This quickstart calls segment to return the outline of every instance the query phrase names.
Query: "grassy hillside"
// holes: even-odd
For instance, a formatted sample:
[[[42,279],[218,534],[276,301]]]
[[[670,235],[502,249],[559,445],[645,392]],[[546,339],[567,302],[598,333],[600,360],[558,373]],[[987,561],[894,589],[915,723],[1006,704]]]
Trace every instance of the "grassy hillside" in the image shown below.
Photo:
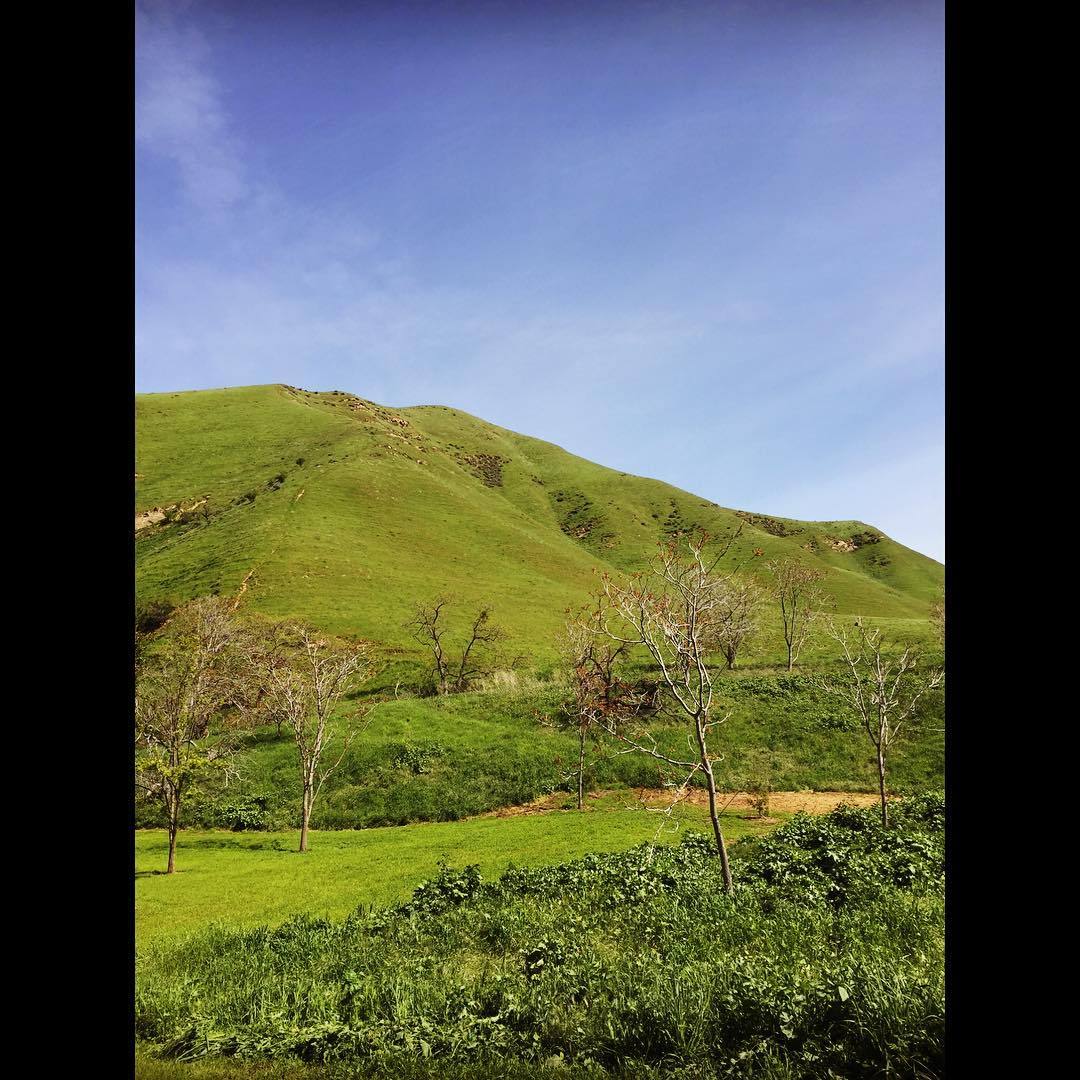
[[[486,423],[457,410],[436,406],[391,410],[342,392],[315,393],[278,385],[136,396],[136,510],[203,504],[184,521],[154,524],[137,531],[137,586],[140,599],[186,599],[208,592],[243,593],[246,608],[271,616],[304,618],[331,632],[378,641],[390,650],[416,650],[402,625],[415,601],[450,591],[467,606],[489,600],[512,636],[515,651],[550,659],[566,606],[581,604],[593,581],[593,571],[638,569],[662,539],[699,526],[723,534],[742,523],[745,530],[729,556],[763,575],[767,559],[787,555],[821,568],[838,612],[880,618],[908,636],[922,633],[929,604],[943,585],[944,567],[859,522],[800,522],[722,508],[669,485],[603,468],[546,443]],[[763,659],[775,658],[780,640],[774,628],[758,644]]]

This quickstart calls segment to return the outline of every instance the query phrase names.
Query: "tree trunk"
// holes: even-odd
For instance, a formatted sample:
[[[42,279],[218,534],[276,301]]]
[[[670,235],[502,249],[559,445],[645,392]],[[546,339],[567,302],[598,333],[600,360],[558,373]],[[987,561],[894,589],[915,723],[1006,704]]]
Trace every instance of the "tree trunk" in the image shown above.
[[[167,791],[166,807],[168,814],[168,827],[169,843],[167,869],[167,874],[173,874],[175,870],[175,851],[180,815],[180,793],[173,787]],[[177,757],[173,754],[172,759],[175,764]]]
[[[167,874],[173,874],[175,870],[175,849],[180,817],[182,782],[174,780],[164,784],[165,804],[168,815],[169,846],[167,868]],[[174,744],[169,751],[169,761],[173,770],[179,770],[180,755],[178,746]]]
[[[585,732],[580,730],[579,735],[578,785],[577,783],[577,809],[580,811],[583,807],[583,781],[585,749]]]
[[[885,783],[885,759],[884,754],[879,748],[878,755],[879,787],[881,806],[882,826],[888,828],[888,810]]]
[[[721,862],[725,893],[730,895],[733,891],[733,882],[726,849],[716,806],[716,789],[714,776],[708,757],[703,721],[699,718],[695,722],[699,751],[706,778],[709,798],[709,811],[717,847]]]
[[[711,767],[706,769],[706,775],[709,798],[709,811],[717,846],[721,861],[725,893],[729,894],[733,893],[733,882],[727,855],[726,848],[719,821],[716,805],[716,791],[715,782]]]
[[[309,789],[305,789],[303,797],[302,812],[302,825],[301,829],[299,851],[303,853],[308,851],[308,835],[311,812],[311,793]]]
[[[792,642],[787,642],[787,669],[789,673],[793,670],[793,653]]]

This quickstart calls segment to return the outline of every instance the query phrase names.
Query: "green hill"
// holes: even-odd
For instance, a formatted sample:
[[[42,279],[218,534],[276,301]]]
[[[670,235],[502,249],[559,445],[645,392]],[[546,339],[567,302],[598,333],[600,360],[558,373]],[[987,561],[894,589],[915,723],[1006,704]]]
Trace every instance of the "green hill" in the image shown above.
[[[433,406],[391,410],[343,393],[311,393],[280,385],[137,397],[136,514],[176,506],[190,511],[136,530],[138,598],[180,601],[211,592],[242,596],[243,611],[303,619],[336,634],[378,642],[383,663],[363,694],[382,699],[316,808],[316,828],[339,828],[451,819],[529,800],[558,788],[575,753],[574,738],[537,723],[557,710],[565,690],[551,667],[566,607],[584,602],[598,571],[642,567],[660,540],[698,526],[722,534],[744,525],[730,556],[764,577],[768,559],[789,554],[824,570],[839,613],[883,620],[895,636],[926,637],[930,604],[941,588],[945,568],[859,522],[800,522],[723,508],[661,482],[620,473],[455,410]],[[861,732],[837,729],[832,711],[804,675],[776,675],[783,653],[778,620],[767,615],[764,628],[721,689],[720,707],[732,714],[724,729],[723,787],[736,790],[757,749],[769,748],[774,788],[874,789],[873,749]],[[415,603],[447,591],[469,605],[489,600],[530,674],[490,681],[474,694],[415,698],[427,661],[403,625]],[[263,798],[266,827],[290,828],[298,811],[292,738],[266,730],[245,750],[243,775],[229,799]],[[893,781],[908,789],[939,783],[944,759],[940,724],[935,724],[896,755]],[[612,755],[596,763],[590,781],[602,788],[655,785],[656,767],[636,756]],[[203,825],[228,824],[228,813],[212,803],[188,811]],[[817,667],[835,662],[833,642],[822,640],[803,657]],[[659,725],[656,736],[680,746],[684,731]],[[408,765],[419,748],[431,757],[421,770]],[[154,807],[141,808],[140,824],[156,823]]]
[[[699,526],[723,534],[742,523],[744,532],[728,557],[763,575],[766,560],[786,554],[823,569],[838,612],[924,625],[929,604],[942,587],[945,568],[860,522],[803,522],[724,508],[664,483],[611,470],[568,453],[557,446],[500,428],[460,411],[434,405],[392,410],[343,392],[316,393],[279,385],[136,396],[136,514],[174,506],[191,513],[137,528],[137,587],[140,600],[244,591],[244,605],[272,617],[302,617],[331,632],[414,649],[403,623],[414,603],[448,591],[468,605],[490,600],[519,648],[537,657],[550,656],[566,607],[583,602],[595,570],[639,569],[661,539]]]

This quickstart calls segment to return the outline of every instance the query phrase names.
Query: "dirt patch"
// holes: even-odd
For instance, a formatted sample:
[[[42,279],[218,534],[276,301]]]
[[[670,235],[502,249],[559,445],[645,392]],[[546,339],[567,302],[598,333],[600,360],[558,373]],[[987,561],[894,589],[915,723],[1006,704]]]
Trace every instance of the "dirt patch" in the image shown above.
[[[365,401],[352,395],[342,395],[347,398],[348,408],[356,412],[373,417],[383,422],[405,429],[410,428],[409,421],[371,402]]]
[[[560,518],[560,528],[563,533],[573,539],[580,541],[599,542],[602,547],[613,548],[617,542],[614,534],[606,528],[606,521],[604,513],[596,508],[584,493],[576,489],[569,489],[549,493],[552,504]]]
[[[500,487],[503,483],[503,467],[511,461],[498,455],[478,453],[462,453],[457,456],[459,462],[470,469],[474,475],[488,487]]]
[[[810,791],[772,792],[769,798],[770,812],[824,814],[843,804],[861,807],[876,805],[880,797],[872,793],[858,792]],[[525,804],[500,808],[475,816],[482,817],[513,817],[561,810],[564,804],[573,797],[564,791],[540,797]],[[595,803],[607,796],[621,796],[627,805],[665,806],[670,802],[671,793],[662,789],[636,789],[618,790],[606,790],[589,793],[586,797],[586,809],[590,802]],[[723,810],[744,810],[754,814],[750,796],[745,794],[718,793],[718,805]],[[708,805],[708,795],[704,789],[693,789],[681,803],[705,809]]]
[[[883,539],[883,535],[869,531],[856,533],[847,538],[826,535],[820,539],[832,550],[841,553],[852,553],[865,546],[876,544]],[[821,543],[817,537],[813,537],[803,547],[816,553],[820,549]],[[882,557],[887,565],[887,557]]]
[[[237,595],[236,596],[231,610],[235,611],[238,609],[244,595],[248,588],[248,582],[255,573],[256,569],[254,566],[244,577]]]
[[[569,796],[564,792],[557,792],[551,795],[542,796],[528,803],[503,807],[476,815],[479,818],[496,818],[514,817],[553,811],[561,809],[563,803]]]
[[[145,512],[136,514],[134,528],[135,532],[159,523],[165,520],[165,510],[162,508],[153,508]]]
[[[186,507],[179,503],[161,507],[154,507],[146,511],[135,514],[134,532],[138,532],[146,528],[177,518],[183,520],[184,516],[192,513],[207,503],[208,496],[203,498]]]

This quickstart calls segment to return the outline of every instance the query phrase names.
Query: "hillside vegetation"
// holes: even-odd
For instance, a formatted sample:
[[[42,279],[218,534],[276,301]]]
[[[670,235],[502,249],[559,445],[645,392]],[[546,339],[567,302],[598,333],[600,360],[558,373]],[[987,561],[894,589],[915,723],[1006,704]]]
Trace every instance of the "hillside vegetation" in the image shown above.
[[[452,821],[571,788],[577,736],[554,730],[543,721],[557,713],[568,690],[553,682],[528,684],[518,691],[490,691],[379,702],[362,721],[351,718],[356,702],[347,702],[336,722],[358,734],[340,768],[331,776],[311,822],[316,829],[349,829],[432,821]],[[748,775],[760,774],[774,791],[873,791],[876,777],[873,746],[828,697],[816,689],[807,675],[743,673],[725,676],[717,706],[730,716],[723,729],[723,760],[717,767],[718,784],[727,792],[743,790]],[[253,735],[229,791],[191,801],[185,817],[190,825],[232,829],[285,829],[299,826],[296,752],[291,733],[269,727]],[[894,791],[919,791],[941,786],[944,768],[943,696],[938,694],[927,700],[924,725],[895,749],[889,785]],[[603,743],[599,754],[590,748],[587,782],[591,788],[651,788],[660,785],[656,762],[640,755],[621,755]],[[685,730],[676,723],[660,717],[651,728],[662,746],[677,749],[685,743]],[[165,825],[157,803],[139,802],[135,818],[142,828]]]
[[[661,540],[701,527],[719,535],[744,526],[726,561],[744,564],[764,579],[767,560],[787,555],[822,570],[838,613],[882,619],[911,637],[923,634],[929,605],[941,590],[945,568],[858,521],[801,522],[721,507],[669,485],[604,468],[548,444],[439,405],[392,410],[343,392],[319,393],[275,385],[136,396],[136,515],[152,512],[137,531],[137,588],[140,601],[242,593],[245,609],[265,616],[302,618],[331,633],[378,642],[387,655],[420,655],[403,624],[417,601],[452,592],[465,607],[491,601],[515,651],[534,660],[551,659],[566,607],[579,605],[594,582],[593,571],[639,569]],[[759,641],[759,659],[774,662],[779,658],[779,636],[771,629]]]

